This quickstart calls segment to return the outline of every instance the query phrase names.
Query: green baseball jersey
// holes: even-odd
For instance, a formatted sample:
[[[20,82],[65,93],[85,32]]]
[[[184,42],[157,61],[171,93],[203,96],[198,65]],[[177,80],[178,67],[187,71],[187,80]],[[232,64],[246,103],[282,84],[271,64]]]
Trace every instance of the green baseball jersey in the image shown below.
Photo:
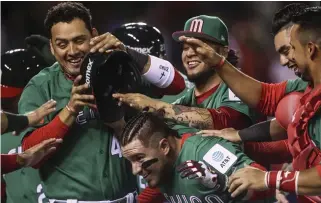
[[[3,174],[6,185],[7,203],[18,203],[22,202],[27,203],[36,203],[34,202],[43,203],[49,203],[44,194],[42,188],[41,182],[38,171],[34,169],[30,168],[23,168],[18,170],[17,170],[4,175]],[[21,153],[22,149],[20,145],[21,141],[21,137],[13,136],[11,132],[1,135],[1,153],[6,154],[10,154]]]
[[[187,139],[184,143],[177,159],[174,165],[172,176],[168,179],[168,183],[159,186],[161,191],[169,202],[193,202],[212,203],[216,202],[221,203],[233,202],[230,197],[227,191],[220,193],[213,191],[213,189],[208,188],[203,185],[196,179],[191,180],[186,178],[182,179],[175,168],[182,163],[188,160],[202,161],[213,170],[217,171],[220,175],[224,174],[230,176],[234,171],[254,162],[244,154],[238,144],[235,144],[221,138],[213,137],[203,137],[198,134]]]
[[[319,111],[315,116],[310,119],[308,127],[308,131],[311,138],[315,144],[320,150],[321,148],[321,112]]]
[[[285,93],[287,94],[293,92],[304,92],[308,85],[308,83],[304,81],[300,78],[296,78],[298,79],[291,80],[287,80]]]
[[[131,164],[122,157],[120,146],[117,140],[113,135],[112,131],[103,124],[103,122],[95,118],[94,112],[90,108],[85,108],[79,113],[73,126],[69,129],[68,134],[64,137],[64,141],[50,159],[47,160],[40,168],[40,175],[43,182],[43,188],[46,195],[49,199],[61,199],[59,200],[73,199],[93,201],[104,200],[112,200],[120,198],[137,189],[136,181],[136,177],[131,174]],[[66,78],[59,64],[55,63],[51,67],[43,69],[39,74],[32,78],[25,88],[21,96],[19,103],[19,113],[23,114],[37,108],[50,99],[57,100],[56,111],[45,118],[44,124],[49,123],[67,104],[70,99],[72,85],[72,81]],[[36,128],[29,128],[23,132],[23,136],[26,136]]]

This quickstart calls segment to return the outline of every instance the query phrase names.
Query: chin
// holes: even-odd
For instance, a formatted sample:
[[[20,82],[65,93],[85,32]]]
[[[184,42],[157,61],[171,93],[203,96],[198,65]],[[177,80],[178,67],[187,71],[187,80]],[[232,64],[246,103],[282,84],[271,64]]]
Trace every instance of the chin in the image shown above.
[[[149,181],[148,182],[148,186],[151,188],[156,188],[158,185],[157,181],[153,180]]]

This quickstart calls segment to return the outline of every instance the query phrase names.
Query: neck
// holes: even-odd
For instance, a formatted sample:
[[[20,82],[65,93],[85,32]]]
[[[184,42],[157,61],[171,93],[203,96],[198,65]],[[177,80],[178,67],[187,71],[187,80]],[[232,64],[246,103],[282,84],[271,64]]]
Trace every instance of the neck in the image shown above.
[[[218,74],[213,74],[212,76],[207,79],[208,80],[201,84],[195,84],[195,95],[198,96],[202,94],[203,94],[208,91],[222,82],[222,80],[219,76]]]
[[[316,63],[311,64],[311,69],[310,73],[312,78],[313,84],[314,88],[315,87],[321,84],[321,59],[320,59],[315,62]]]

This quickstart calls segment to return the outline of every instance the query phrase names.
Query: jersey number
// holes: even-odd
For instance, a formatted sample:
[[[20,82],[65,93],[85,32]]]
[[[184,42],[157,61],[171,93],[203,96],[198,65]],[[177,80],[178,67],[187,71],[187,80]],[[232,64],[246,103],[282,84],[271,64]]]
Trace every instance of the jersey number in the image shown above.
[[[117,153],[120,159],[122,156],[120,145],[118,141],[114,136],[112,140],[111,153],[113,155],[117,155]]]

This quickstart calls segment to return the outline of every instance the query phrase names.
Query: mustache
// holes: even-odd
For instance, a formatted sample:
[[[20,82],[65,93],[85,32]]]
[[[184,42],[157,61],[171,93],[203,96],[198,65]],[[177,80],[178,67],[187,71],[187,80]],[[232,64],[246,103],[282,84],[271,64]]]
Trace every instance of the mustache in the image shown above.
[[[141,167],[144,169],[148,168],[149,167],[153,164],[157,162],[158,162],[158,158],[155,158],[148,160],[144,162],[143,162]]]

